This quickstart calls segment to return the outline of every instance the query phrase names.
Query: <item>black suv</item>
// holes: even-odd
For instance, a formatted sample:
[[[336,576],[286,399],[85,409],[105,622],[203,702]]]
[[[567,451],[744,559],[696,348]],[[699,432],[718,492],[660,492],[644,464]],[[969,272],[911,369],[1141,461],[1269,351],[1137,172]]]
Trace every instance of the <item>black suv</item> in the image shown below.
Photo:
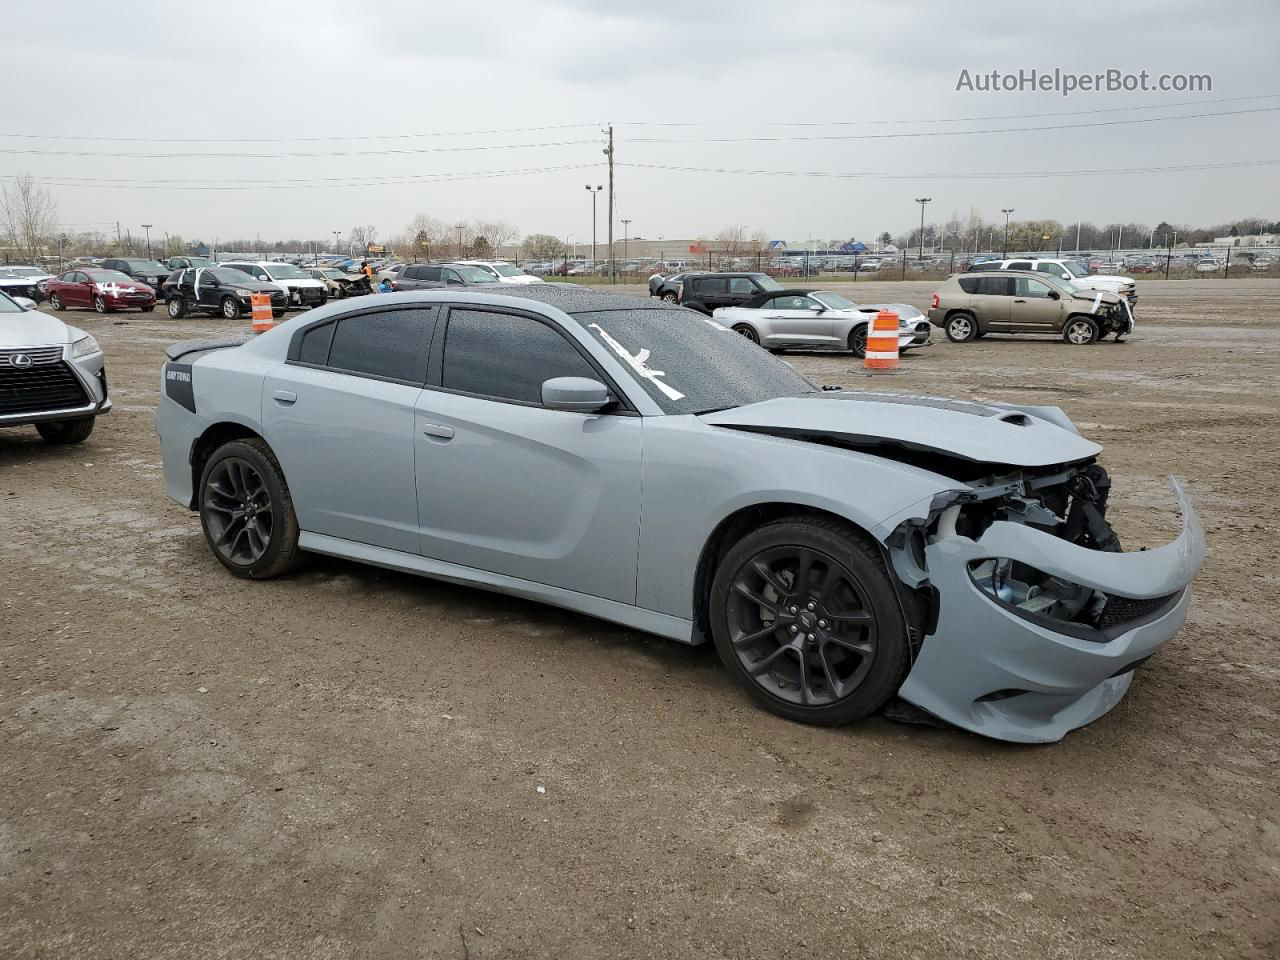
[[[155,290],[159,299],[161,285],[171,272],[167,267],[154,260],[139,258],[111,258],[103,261],[99,268],[106,270],[117,270],[150,287]]]
[[[215,313],[233,320],[251,312],[251,295],[257,293],[270,293],[273,317],[284,317],[289,301],[278,285],[258,280],[237,269],[224,267],[193,267],[177,271],[163,283],[160,294],[165,299],[169,316],[177,320],[190,312]]]
[[[451,263],[439,264],[410,264],[403,267],[392,282],[393,290],[400,291],[435,288],[457,285],[484,284],[495,284],[499,283],[488,271],[472,265]]]
[[[716,308],[738,306],[760,293],[783,290],[782,285],[769,275],[761,273],[707,273],[685,276],[679,284],[677,291],[678,303],[710,316]]]

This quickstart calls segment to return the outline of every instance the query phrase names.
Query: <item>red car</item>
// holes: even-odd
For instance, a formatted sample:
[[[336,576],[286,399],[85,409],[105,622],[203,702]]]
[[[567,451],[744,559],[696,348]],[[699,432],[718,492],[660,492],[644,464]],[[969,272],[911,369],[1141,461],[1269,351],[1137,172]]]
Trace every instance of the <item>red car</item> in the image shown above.
[[[46,292],[50,305],[55,311],[70,308],[91,308],[100,313],[124,309],[154,310],[157,293],[150,287],[116,270],[87,269],[69,271],[46,283]]]

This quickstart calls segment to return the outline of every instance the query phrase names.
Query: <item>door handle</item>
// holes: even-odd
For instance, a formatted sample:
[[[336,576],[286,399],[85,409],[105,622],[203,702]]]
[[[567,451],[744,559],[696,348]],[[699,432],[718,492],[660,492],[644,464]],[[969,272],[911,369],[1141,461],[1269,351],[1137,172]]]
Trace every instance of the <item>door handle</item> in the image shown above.
[[[282,404],[292,404],[297,401],[297,396],[295,392],[284,390],[275,390],[273,393],[273,399]]]
[[[1017,303],[1023,303],[1027,302],[1025,299],[1021,298],[1015,298],[1014,302]]]
[[[435,424],[427,424],[423,429],[423,433],[428,437],[442,441],[448,441],[454,437],[454,432],[453,428],[443,425]]]

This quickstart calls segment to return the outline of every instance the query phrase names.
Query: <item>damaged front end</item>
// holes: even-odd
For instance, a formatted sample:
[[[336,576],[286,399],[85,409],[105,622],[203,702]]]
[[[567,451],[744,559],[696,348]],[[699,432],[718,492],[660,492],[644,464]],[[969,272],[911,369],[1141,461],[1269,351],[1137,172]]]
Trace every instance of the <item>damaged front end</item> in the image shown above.
[[[1156,549],[1125,554],[1106,517],[1110,481],[1104,469],[1090,461],[968,481],[965,487],[936,496],[925,510],[896,524],[885,540],[894,568],[919,616],[922,640],[913,666],[899,693],[903,699],[957,726],[999,739],[1021,742],[1051,742],[1105,714],[1123,697],[1138,666],[1182,627],[1189,604],[1188,586],[1204,558],[1205,544],[1197,517],[1179,483],[1170,481],[1182,514],[1182,529],[1176,541]]]

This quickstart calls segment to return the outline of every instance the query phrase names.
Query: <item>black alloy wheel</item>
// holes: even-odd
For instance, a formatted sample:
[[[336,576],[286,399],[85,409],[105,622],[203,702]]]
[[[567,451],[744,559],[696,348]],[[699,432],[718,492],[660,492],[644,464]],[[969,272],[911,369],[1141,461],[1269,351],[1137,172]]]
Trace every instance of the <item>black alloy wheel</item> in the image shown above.
[[[834,520],[795,518],[771,523],[748,535],[727,552],[713,583],[710,612],[715,643],[727,668],[758,703],[779,715],[809,723],[838,724],[858,719],[882,707],[904,679],[910,653],[901,608],[877,547],[855,531]]]
[[[868,324],[860,324],[851,331],[848,342],[849,349],[854,356],[860,359],[865,358],[867,345],[868,333]]]
[[[223,558],[239,566],[249,567],[261,560],[270,544],[274,523],[274,511],[265,479],[247,460],[237,457],[225,457],[215,464],[205,482],[205,491],[202,503],[213,548]]]

